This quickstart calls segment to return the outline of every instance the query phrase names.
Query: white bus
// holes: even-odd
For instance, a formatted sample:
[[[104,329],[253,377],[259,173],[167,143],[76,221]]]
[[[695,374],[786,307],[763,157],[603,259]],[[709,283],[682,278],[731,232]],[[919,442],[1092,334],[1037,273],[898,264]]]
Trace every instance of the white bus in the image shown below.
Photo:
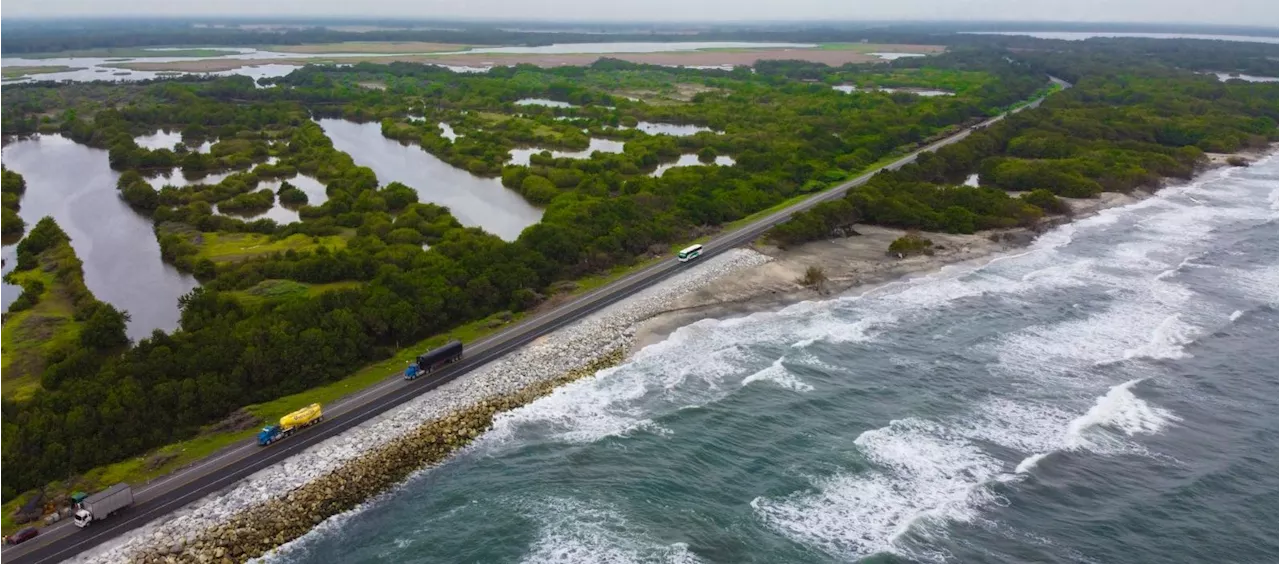
[[[678,260],[681,262],[686,262],[700,256],[704,247],[700,244],[696,244],[683,249],[678,254]]]

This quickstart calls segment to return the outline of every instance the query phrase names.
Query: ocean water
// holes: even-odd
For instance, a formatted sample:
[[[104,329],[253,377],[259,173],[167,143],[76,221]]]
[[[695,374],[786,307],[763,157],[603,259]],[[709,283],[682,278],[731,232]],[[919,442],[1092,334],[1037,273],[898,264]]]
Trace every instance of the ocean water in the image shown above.
[[[1060,227],[1016,254],[955,267],[867,292],[734,319],[700,321],[641,351],[628,362],[499,418],[494,430],[447,464],[422,472],[393,493],[334,519],[265,560],[279,563],[626,562],[937,562],[1050,563],[1275,562],[1277,558],[1277,342],[1277,159],[1273,156],[1245,169],[1217,169],[1147,200]]]

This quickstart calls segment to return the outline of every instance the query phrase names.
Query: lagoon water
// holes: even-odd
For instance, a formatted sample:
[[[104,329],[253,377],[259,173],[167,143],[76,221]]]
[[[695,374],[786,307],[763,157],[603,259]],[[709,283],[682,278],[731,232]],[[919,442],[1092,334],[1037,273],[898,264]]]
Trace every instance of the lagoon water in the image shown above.
[[[689,136],[702,132],[714,132],[711,128],[696,125],[663,123],[640,121],[635,128],[648,134],[653,135],[665,134],[678,137]]]
[[[540,106],[558,108],[566,108],[575,107],[574,105],[567,102],[560,101],[543,98],[526,98],[515,101],[514,104],[524,106]]]
[[[284,76],[301,67],[293,63],[272,62],[316,58],[325,58],[396,56],[388,53],[288,53],[240,47],[214,47],[222,53],[215,56],[199,57],[173,56],[139,57],[70,57],[42,58],[4,57],[1,64],[6,67],[15,66],[65,66],[74,69],[62,72],[34,75],[23,78],[4,80],[5,84],[41,81],[147,80],[190,73],[170,71],[139,71],[120,68],[114,65],[140,62],[157,63],[231,59],[252,61],[254,65],[232,70],[189,74],[244,75],[255,79]],[[813,48],[815,44],[740,42],[608,42],[602,43],[560,44],[531,47],[517,46],[478,48],[465,51],[432,53],[438,55],[471,53],[518,54],[592,53],[643,53],[732,48]],[[485,72],[489,66],[477,67],[443,65],[457,72]],[[181,48],[151,48],[146,50],[161,52]]]
[[[831,88],[845,93],[862,92],[888,92],[886,93],[903,92],[927,97],[946,96],[955,96],[954,92],[934,89],[912,88],[893,88],[887,87],[881,88],[877,87],[869,89],[861,89],[853,85],[836,85]]]
[[[163,149],[175,150],[178,144],[182,142],[182,135],[180,131],[168,131],[160,130],[148,135],[135,138],[135,143],[140,147],[153,150]],[[197,153],[209,153],[214,142],[212,141],[206,141],[195,147],[189,147],[188,149]]]
[[[404,145],[382,136],[380,123],[359,123],[338,119],[319,119],[319,123],[336,148],[351,155],[357,165],[371,167],[382,185],[397,181],[414,188],[419,193],[419,200],[449,207],[452,213],[463,225],[480,227],[507,240],[514,240],[525,228],[541,220],[542,211],[528,203],[517,193],[504,187],[498,178],[482,178],[452,166],[415,145]]]
[[[1077,40],[1084,40],[1092,38],[1136,38],[1159,39],[1189,39],[1267,43],[1280,43],[1280,38],[1272,36],[1227,35],[1203,34],[1168,33],[1116,32],[1075,32],[1053,31],[1009,31],[1005,32],[959,32],[964,33],[986,35],[1004,35],[1027,36],[1042,39]]]
[[[959,563],[1274,562],[1277,558],[1277,310],[1277,158],[1246,168],[1218,169],[1138,203],[1055,229],[1023,251],[850,295],[735,319],[700,321],[639,352],[632,360],[506,415],[465,452],[355,512],[334,518],[267,561],[291,564],[322,564],[341,554],[345,562],[736,562],[955,562]]]
[[[1248,75],[1221,73],[1214,73],[1220,81],[1237,80],[1242,80],[1248,82],[1280,82],[1280,77],[1271,77]]]
[[[666,171],[676,167],[697,166],[731,166],[735,164],[734,158],[727,156],[717,156],[713,163],[702,163],[696,154],[682,154],[675,162],[671,162],[659,164],[651,176],[658,177],[662,176]]]
[[[323,204],[328,198],[326,185],[315,178],[300,174],[290,178],[260,181],[255,190],[269,189],[274,193],[280,188],[285,180],[308,195],[307,205],[317,206]],[[280,224],[286,224],[301,221],[300,214],[296,207],[284,205],[278,197],[270,208],[264,210],[250,211],[222,212],[215,207],[215,212],[249,221],[260,219],[271,219]]]
[[[152,187],[159,190],[167,186],[180,187],[199,184],[213,185],[219,183],[238,171],[233,170],[213,173],[197,177],[188,178],[180,168],[173,168],[161,173],[145,177]]]
[[[599,138],[590,138],[588,148],[578,151],[571,151],[549,150],[554,158],[563,158],[584,159],[589,158],[597,151],[604,153],[623,153],[625,142]],[[511,158],[509,163],[520,165],[528,165],[532,155],[540,153],[548,149],[538,148],[517,148],[510,151]]]
[[[120,197],[115,185],[119,174],[109,168],[107,152],[77,144],[59,135],[44,135],[36,138],[14,141],[3,148],[3,165],[25,176],[27,190],[21,200],[20,215],[31,229],[43,216],[52,216],[71,239],[72,245],[83,264],[86,285],[97,297],[130,314],[127,333],[133,339],[147,337],[154,329],[173,330],[179,325],[178,298],[198,285],[196,280],[163,263],[150,219],[134,211]],[[6,284],[3,288],[3,304],[6,308],[20,294],[20,289]],[[13,268],[14,246],[5,246],[5,271]]]

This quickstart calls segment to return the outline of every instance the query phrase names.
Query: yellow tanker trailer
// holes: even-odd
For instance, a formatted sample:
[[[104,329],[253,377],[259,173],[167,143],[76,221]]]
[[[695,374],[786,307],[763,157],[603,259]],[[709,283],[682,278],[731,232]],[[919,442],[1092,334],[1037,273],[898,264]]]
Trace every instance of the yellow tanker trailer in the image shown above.
[[[284,416],[280,420],[279,424],[266,427],[258,434],[258,444],[263,447],[289,435],[298,430],[319,423],[323,418],[322,405],[315,403]]]

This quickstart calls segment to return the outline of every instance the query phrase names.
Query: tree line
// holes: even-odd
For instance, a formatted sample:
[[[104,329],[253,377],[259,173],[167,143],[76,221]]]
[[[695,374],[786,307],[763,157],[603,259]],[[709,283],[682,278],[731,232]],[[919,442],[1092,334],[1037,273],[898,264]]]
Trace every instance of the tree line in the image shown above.
[[[26,189],[25,179],[18,173],[0,166],[0,195],[3,199],[2,204],[3,217],[0,232],[5,237],[21,236],[25,229],[25,223],[18,214],[20,210],[20,200]]]
[[[895,171],[883,171],[861,186],[851,189],[845,198],[820,205],[772,229],[768,237],[782,246],[825,238],[857,221],[928,231],[971,234],[975,230],[1031,224],[1044,213],[1066,213],[1070,210],[1057,196],[1088,198],[1105,191],[1157,190],[1166,178],[1187,179],[1206,162],[1204,154],[1262,147],[1276,139],[1277,115],[1274,86],[1239,82],[1220,83],[1216,78],[1184,73],[1147,70],[1086,77],[1073,88],[1049,98],[1040,108],[1024,111],[931,154],[921,154],[916,161]],[[978,174],[980,187],[959,185],[969,174]],[[1024,192],[1020,197],[1010,197],[1007,192]]]

